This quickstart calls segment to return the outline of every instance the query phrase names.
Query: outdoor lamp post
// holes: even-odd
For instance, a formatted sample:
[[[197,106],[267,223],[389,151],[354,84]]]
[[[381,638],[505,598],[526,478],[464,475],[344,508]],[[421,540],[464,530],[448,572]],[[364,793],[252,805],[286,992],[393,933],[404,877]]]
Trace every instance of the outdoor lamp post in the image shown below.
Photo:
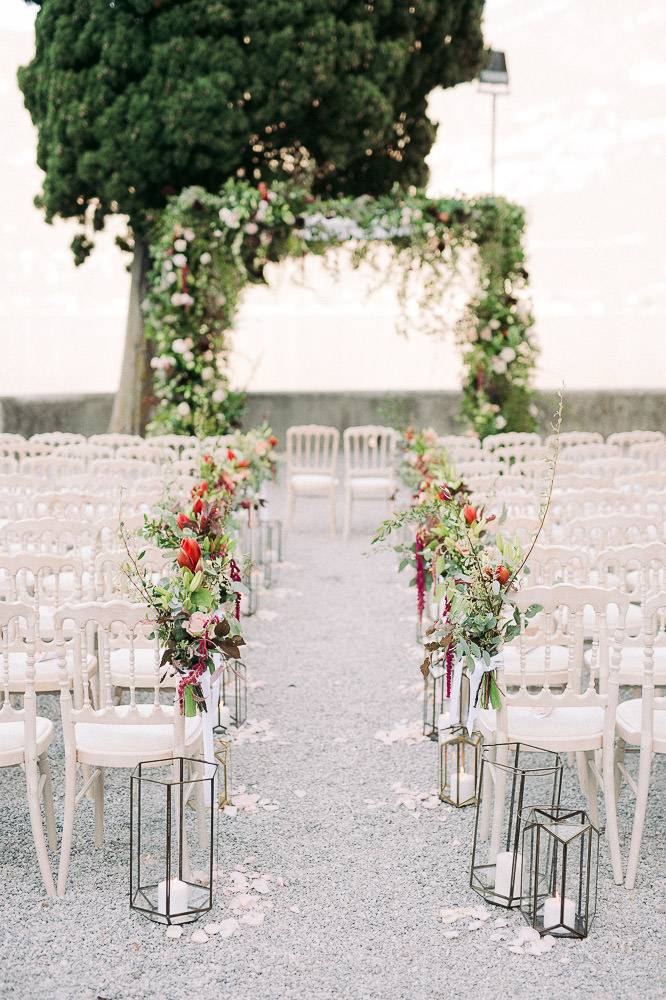
[[[488,60],[485,67],[479,72],[479,88],[481,92],[492,94],[491,152],[490,162],[491,178],[491,194],[495,193],[496,128],[496,100],[499,95],[509,94],[509,77],[506,56],[504,52],[491,49],[488,54]]]

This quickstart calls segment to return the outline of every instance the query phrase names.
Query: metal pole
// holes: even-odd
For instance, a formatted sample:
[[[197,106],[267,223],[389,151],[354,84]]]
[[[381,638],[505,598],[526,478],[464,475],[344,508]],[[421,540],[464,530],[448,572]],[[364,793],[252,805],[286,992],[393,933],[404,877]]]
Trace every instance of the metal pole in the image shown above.
[[[496,101],[497,95],[494,91],[492,94],[492,114],[491,137],[491,194],[495,195],[495,170],[496,148]]]

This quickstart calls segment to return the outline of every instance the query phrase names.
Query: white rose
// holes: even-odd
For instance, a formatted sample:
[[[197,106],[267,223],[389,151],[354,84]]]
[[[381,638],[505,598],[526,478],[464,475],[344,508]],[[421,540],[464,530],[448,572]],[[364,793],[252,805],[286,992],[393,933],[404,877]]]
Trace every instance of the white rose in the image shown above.
[[[191,412],[190,405],[186,402],[182,402],[177,406],[176,411],[180,416],[185,417],[189,416]]]
[[[184,341],[185,349],[190,351],[193,347],[194,343],[192,338],[188,336]]]
[[[215,371],[210,367],[204,367],[201,372],[201,377],[203,381],[208,381],[214,377]]]
[[[221,374],[225,373],[226,367],[225,359],[222,355],[217,358],[216,365],[217,371]]]
[[[174,265],[179,268],[184,268],[187,264],[187,260],[186,256],[182,253],[178,253],[173,256],[172,260]]]
[[[184,361],[189,364],[194,360],[194,355],[192,351],[186,350],[182,356]]]
[[[212,398],[213,402],[219,404],[223,403],[226,397],[226,393],[224,389],[220,388],[216,388],[212,394]]]
[[[206,265],[210,263],[212,258],[209,252],[206,251],[200,255],[200,264]]]
[[[506,419],[502,415],[498,415],[495,419],[496,428],[501,429],[506,426]]]
[[[499,356],[494,356],[491,361],[491,366],[494,372],[498,374],[502,374],[506,372],[507,366],[506,362]]]
[[[167,286],[172,285],[177,279],[177,274],[173,271],[171,271],[166,274],[165,279]]]
[[[210,362],[214,360],[214,355],[212,351],[208,350],[203,353],[202,357],[205,362]]]
[[[480,339],[486,341],[490,341],[492,338],[492,331],[489,326],[484,327],[479,334]]]
[[[496,319],[491,319],[488,325],[489,326],[491,330],[496,330],[500,328],[500,321]]]
[[[258,228],[257,224],[253,222],[249,222],[244,228],[246,233],[252,235],[256,234],[258,232]]]
[[[500,357],[504,359],[508,364],[514,361],[516,357],[516,353],[512,347],[506,346],[500,352]]]
[[[187,243],[185,239],[176,239],[174,242],[174,249],[179,252],[183,252],[187,250]]]
[[[172,350],[177,353],[181,353],[187,349],[186,342],[182,339],[177,339],[172,342]]]
[[[163,269],[166,271],[170,271],[173,269],[173,265],[172,260],[168,258],[163,261]]]
[[[268,209],[268,201],[261,200],[259,205],[255,214],[256,220],[263,221],[267,213]]]
[[[183,235],[186,240],[192,242],[195,238],[195,234],[193,230],[188,228],[183,231]]]
[[[239,229],[240,221],[237,213],[225,207],[219,210],[219,219],[228,227],[234,229]]]

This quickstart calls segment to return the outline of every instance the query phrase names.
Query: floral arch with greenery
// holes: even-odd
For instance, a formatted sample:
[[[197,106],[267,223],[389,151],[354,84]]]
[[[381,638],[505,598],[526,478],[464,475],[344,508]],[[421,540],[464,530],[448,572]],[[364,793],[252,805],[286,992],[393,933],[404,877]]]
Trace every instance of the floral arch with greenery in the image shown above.
[[[502,198],[432,198],[419,191],[397,191],[387,196],[324,200],[313,197],[304,187],[282,183],[270,186],[231,179],[217,195],[192,186],[171,199],[159,217],[150,251],[152,264],[143,305],[146,333],[151,343],[155,409],[148,433],[217,434],[239,422],[245,395],[230,390],[227,373],[229,339],[244,287],[264,280],[265,264],[349,246],[354,266],[371,259],[382,244],[393,248],[389,269],[382,259],[383,280],[395,280],[402,306],[406,305],[410,279],[417,269],[421,276],[419,299],[422,315],[432,315],[447,284],[446,276],[456,272],[465,250],[476,250],[477,290],[456,326],[464,363],[462,418],[480,437],[503,430],[534,430],[536,411],[529,384],[538,349],[532,335],[533,318],[528,293],[523,244],[524,211]]]

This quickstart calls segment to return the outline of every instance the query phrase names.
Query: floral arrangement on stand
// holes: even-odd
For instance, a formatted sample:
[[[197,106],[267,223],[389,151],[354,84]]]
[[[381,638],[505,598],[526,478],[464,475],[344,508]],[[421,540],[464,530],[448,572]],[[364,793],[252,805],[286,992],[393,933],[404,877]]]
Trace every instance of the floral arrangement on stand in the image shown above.
[[[521,208],[500,198],[429,198],[424,192],[396,190],[387,196],[317,200],[305,186],[285,183],[251,185],[246,180],[230,179],[219,194],[189,187],[169,201],[156,224],[150,250],[152,262],[144,304],[146,333],[153,346],[154,392],[158,402],[148,431],[204,435],[223,433],[240,422],[244,394],[231,391],[227,377],[229,340],[244,287],[264,280],[267,263],[348,246],[354,267],[365,261],[373,262],[380,279],[396,286],[406,328],[412,277],[420,274],[421,325],[432,323],[449,277],[457,268],[462,253],[476,252],[480,294],[470,302],[458,327],[466,366],[463,417],[481,436],[501,430],[527,430],[535,425],[528,379],[536,356],[522,244],[525,217]],[[393,251],[388,262],[382,248],[388,245]]]
[[[211,492],[224,489],[233,494],[237,503],[242,503],[259,497],[263,485],[266,481],[275,479],[277,468],[275,450],[279,442],[268,425],[264,424],[260,427],[244,432],[237,432],[220,448],[212,448],[210,452],[203,455],[200,467],[201,478],[206,481]]]
[[[208,484],[204,481],[193,488],[190,500],[183,510],[175,512],[164,507],[157,509],[153,517],[146,517],[143,536],[159,548],[172,552],[174,556],[173,571],[158,581],[142,567],[145,549],[134,555],[126,543],[129,560],[128,575],[140,596],[156,613],[156,627],[163,653],[161,665],[179,674],[178,693],[181,710],[188,717],[205,710],[205,700],[200,678],[207,670],[214,678],[223,668],[216,660],[238,660],[244,643],[239,622],[239,593],[233,553],[235,544],[227,526],[233,499],[232,493],[208,497]]]

